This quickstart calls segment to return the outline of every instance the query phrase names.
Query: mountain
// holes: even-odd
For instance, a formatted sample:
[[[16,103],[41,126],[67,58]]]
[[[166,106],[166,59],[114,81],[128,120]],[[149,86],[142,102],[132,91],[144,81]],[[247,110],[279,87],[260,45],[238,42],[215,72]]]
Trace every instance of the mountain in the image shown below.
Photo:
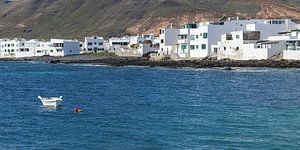
[[[165,27],[170,25],[179,26],[187,22],[196,21],[216,21],[225,16],[233,16],[237,15],[244,19],[251,18],[288,18],[300,20],[300,0],[0,0],[0,37],[7,37],[44,38],[79,38],[96,34],[107,37],[112,36],[130,34],[157,33],[159,27]]]

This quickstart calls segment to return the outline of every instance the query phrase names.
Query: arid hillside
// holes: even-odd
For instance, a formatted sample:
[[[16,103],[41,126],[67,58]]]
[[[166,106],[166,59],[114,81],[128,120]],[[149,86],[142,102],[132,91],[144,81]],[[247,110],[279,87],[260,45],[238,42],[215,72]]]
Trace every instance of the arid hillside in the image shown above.
[[[158,28],[168,26],[172,23],[173,25],[178,26],[191,21],[216,21],[224,16],[233,16],[237,15],[243,18],[288,18],[300,20],[300,1],[296,0],[10,0],[0,0],[0,31],[1,37],[47,38],[51,37],[64,38],[80,38],[91,35],[96,34],[104,36],[109,36],[129,34],[156,33]]]

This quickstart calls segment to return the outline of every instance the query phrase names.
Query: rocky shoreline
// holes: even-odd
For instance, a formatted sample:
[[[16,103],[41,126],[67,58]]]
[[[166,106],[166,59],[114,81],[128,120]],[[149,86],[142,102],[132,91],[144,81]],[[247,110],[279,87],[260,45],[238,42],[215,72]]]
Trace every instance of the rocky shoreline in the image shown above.
[[[58,63],[69,64],[97,64],[101,65],[122,66],[141,66],[158,67],[181,68],[185,67],[196,68],[203,68],[224,67],[256,67],[279,68],[300,68],[300,61],[276,60],[252,60],[244,61],[222,60],[187,60],[175,61],[171,60],[157,61],[152,61],[147,58],[135,57],[128,57],[106,56],[79,56],[57,57],[50,57],[47,56],[43,57],[22,58],[14,59],[0,59],[3,61],[33,61],[50,63],[54,64]]]

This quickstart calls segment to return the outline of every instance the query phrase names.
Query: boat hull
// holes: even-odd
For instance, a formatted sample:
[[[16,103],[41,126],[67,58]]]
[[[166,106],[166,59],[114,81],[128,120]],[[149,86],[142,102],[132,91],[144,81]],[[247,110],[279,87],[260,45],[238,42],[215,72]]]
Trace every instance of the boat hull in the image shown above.
[[[45,100],[41,100],[44,106],[49,106],[58,107],[61,103],[62,102],[58,100],[57,102],[57,100],[53,101]]]
[[[39,96],[38,98],[42,101],[43,105],[46,106],[57,108],[61,103],[62,101],[62,97],[56,98],[58,97],[45,97],[43,98]]]

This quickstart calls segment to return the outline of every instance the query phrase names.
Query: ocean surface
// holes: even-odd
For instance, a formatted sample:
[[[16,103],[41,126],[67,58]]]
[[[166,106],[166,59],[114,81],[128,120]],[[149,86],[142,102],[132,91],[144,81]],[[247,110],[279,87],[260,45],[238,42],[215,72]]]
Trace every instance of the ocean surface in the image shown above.
[[[135,67],[111,67],[107,66],[50,64],[22,62],[0,62],[0,149],[129,149],[218,149],[300,149],[300,70],[296,69],[240,68],[233,71],[225,71],[221,69],[178,69]],[[45,108],[37,96],[63,96],[62,106],[57,110]],[[83,108],[84,112],[80,113],[72,112],[75,107]]]

